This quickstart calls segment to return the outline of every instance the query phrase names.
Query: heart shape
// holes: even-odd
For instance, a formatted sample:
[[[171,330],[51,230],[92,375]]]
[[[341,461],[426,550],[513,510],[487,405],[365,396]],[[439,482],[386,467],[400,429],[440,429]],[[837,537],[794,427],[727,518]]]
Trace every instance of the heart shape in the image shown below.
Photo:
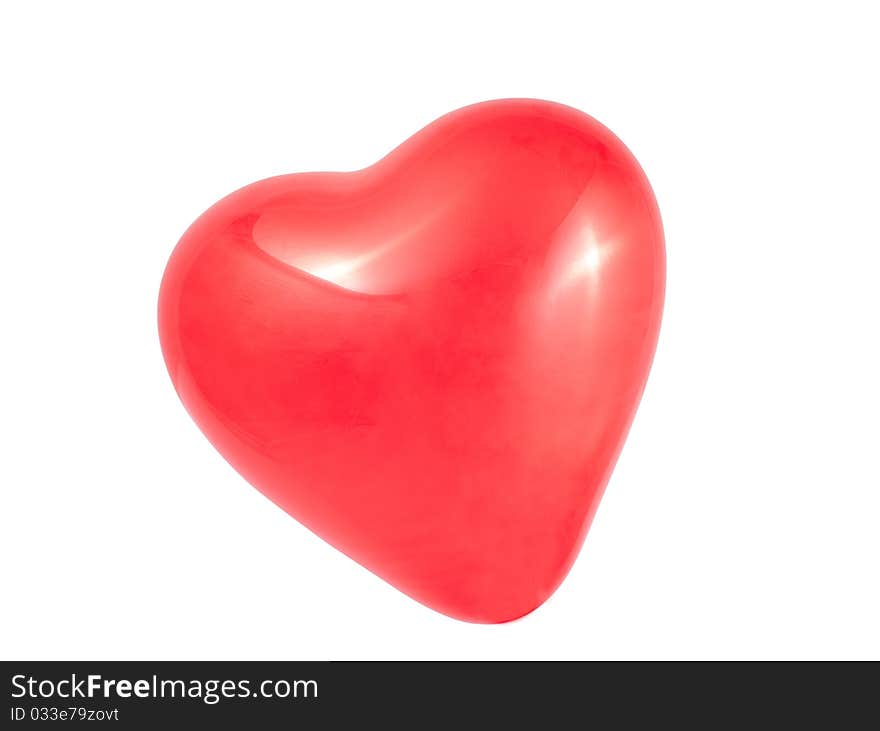
[[[159,295],[159,332],[166,364],[181,401],[210,441],[243,477],[316,534],[414,599],[453,617],[476,622],[510,621],[535,609],[555,590],[574,561],[631,423],[650,369],[659,329],[665,285],[665,254],[660,216],[649,183],[633,156],[609,130],[576,109],[538,100],[502,100],[473,105],[441,117],[369,168],[357,172],[284,175],[254,183],[217,202],[186,231],[169,260]]]

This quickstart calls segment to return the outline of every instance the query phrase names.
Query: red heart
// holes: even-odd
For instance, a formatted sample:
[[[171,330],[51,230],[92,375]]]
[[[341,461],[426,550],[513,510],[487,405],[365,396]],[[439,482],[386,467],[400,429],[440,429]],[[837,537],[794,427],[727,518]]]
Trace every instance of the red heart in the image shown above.
[[[611,132],[580,111],[541,100],[506,100],[477,104],[441,117],[374,165],[358,172],[285,175],[253,183],[216,203],[189,228],[170,257],[159,296],[159,328],[164,357],[180,399],[211,442],[249,482],[318,535],[408,595],[452,617],[479,622],[510,621],[538,607],[560,584],[577,554],[625,437],[644,387],[658,335],[664,293],[665,255],[660,217],[650,186],[635,159]]]

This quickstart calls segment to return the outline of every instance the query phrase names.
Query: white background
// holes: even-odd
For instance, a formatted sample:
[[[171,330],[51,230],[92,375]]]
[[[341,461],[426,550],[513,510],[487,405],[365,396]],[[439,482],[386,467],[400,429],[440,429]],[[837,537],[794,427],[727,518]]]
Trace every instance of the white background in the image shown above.
[[[870,3],[736,3],[552,3],[205,3],[4,3],[0,12],[0,244],[2,507],[0,514],[0,655],[6,659],[677,658],[880,658],[880,377],[878,24]],[[436,614],[402,595],[309,533],[244,482],[207,443],[178,402],[161,358],[155,323],[156,296],[166,258],[188,224],[217,198],[253,180],[284,172],[362,168],[439,115],[474,101],[509,96],[542,97],[581,108],[612,128],[637,155],[652,182],[663,214],[668,246],[668,298],[658,352],[640,412],[580,557],[557,595],[530,617],[505,626],[468,625]]]

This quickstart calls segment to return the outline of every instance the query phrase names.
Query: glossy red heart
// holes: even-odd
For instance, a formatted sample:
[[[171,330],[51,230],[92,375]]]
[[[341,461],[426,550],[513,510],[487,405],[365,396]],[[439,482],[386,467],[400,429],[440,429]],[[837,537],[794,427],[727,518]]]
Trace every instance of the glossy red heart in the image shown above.
[[[170,257],[159,295],[159,330],[167,367],[184,406],[216,448],[247,480],[312,531],[411,597],[453,617],[483,623],[515,619],[539,606],[563,580],[579,549],[643,392],[656,343],[664,295],[665,255],[660,217],[650,186],[634,157],[612,133],[581,111],[540,100],[503,100],[469,106],[438,119],[371,167],[356,172],[284,175],[254,183],[219,201],[189,228]]]

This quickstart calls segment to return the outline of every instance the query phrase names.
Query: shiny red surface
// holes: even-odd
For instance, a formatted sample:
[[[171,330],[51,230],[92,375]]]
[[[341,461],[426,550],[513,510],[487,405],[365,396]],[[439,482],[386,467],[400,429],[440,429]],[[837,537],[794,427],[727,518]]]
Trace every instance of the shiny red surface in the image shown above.
[[[318,535],[410,596],[441,612],[468,621],[497,622],[515,619],[539,606],[558,586],[575,558],[627,433],[646,380],[658,335],[664,293],[665,259],[661,221],[650,186],[633,156],[606,128],[577,110],[543,101],[505,100],[469,106],[436,120],[374,165],[358,172],[285,175],[254,183],[217,202],[189,228],[170,257],[159,295],[159,329],[165,360],[181,401],[211,442],[250,483]]]

